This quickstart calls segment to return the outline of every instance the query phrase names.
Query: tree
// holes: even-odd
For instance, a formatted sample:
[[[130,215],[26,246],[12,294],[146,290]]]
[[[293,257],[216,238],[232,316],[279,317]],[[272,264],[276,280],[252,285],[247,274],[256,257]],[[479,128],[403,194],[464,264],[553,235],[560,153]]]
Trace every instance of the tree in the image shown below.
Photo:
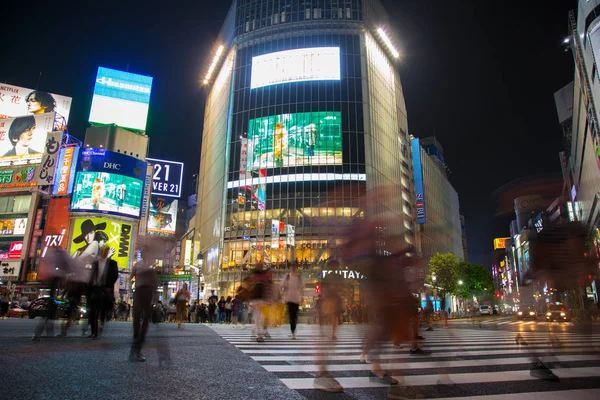
[[[457,285],[456,294],[466,296],[478,295],[481,296],[494,290],[494,282],[490,271],[484,266],[480,264],[474,264],[463,262],[458,267],[458,280],[462,283]]]
[[[429,272],[425,280],[435,287],[442,293],[455,293],[457,286],[460,261],[454,254],[450,253],[443,254],[438,253],[429,260]],[[434,273],[436,277],[436,280],[434,284],[432,277]]]

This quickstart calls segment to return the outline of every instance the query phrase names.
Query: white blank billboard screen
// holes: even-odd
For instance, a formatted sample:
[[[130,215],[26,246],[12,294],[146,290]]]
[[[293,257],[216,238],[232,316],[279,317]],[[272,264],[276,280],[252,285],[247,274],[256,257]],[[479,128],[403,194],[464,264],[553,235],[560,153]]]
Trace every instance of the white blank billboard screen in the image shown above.
[[[153,78],[151,77],[107,68],[99,67],[93,96],[89,120],[93,123],[108,124],[115,124],[120,127],[141,130],[145,130],[149,106],[150,96]]]
[[[317,80],[340,80],[340,54],[339,47],[316,47],[290,50],[266,54],[253,57],[252,61],[251,84],[252,89],[281,83],[294,82]]]

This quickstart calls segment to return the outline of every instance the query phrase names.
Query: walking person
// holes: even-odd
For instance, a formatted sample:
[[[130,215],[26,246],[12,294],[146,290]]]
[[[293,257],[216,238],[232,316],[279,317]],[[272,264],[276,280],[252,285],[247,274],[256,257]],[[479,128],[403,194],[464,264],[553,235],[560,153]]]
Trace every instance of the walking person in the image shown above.
[[[211,290],[211,295],[208,299],[208,323],[213,324],[215,320],[215,314],[217,306],[218,298],[216,295],[214,290]]]
[[[226,300],[224,308],[225,308],[225,320],[227,324],[231,324],[232,316],[232,308],[233,310],[232,297],[230,296],[228,296]]]
[[[34,331],[33,341],[38,341],[45,328],[48,337],[54,337],[54,320],[56,319],[57,307],[55,300],[58,290],[69,272],[71,268],[71,260],[66,251],[56,247],[50,249],[45,261],[40,267],[40,271],[38,276],[41,280],[50,281],[50,298],[46,315],[37,325]]]
[[[129,360],[133,362],[144,362],[145,358],[141,354],[141,350],[144,343],[149,321],[152,316],[152,305],[153,299],[158,283],[156,272],[152,265],[142,259],[131,269],[130,280],[135,279],[135,287],[133,307],[133,325],[134,335],[129,357]]]
[[[182,328],[184,323],[187,319],[187,303],[190,298],[190,294],[188,290],[188,286],[187,283],[184,283],[182,288],[176,293],[176,313],[177,327]]]
[[[284,299],[287,305],[292,339],[296,341],[296,331],[299,307],[302,301],[304,286],[303,281],[297,269],[297,265],[294,261],[290,266],[290,272],[286,274],[281,284],[284,295]]]
[[[101,336],[104,325],[109,300],[111,304],[114,300],[114,284],[118,278],[118,268],[115,261],[111,262],[111,257],[115,254],[116,250],[111,247],[105,247],[109,237],[104,232],[96,231],[94,238],[94,243],[98,243],[96,260],[92,264],[92,269],[89,283],[90,291],[90,308],[88,311],[91,333],[90,338],[97,339]],[[100,317],[100,324],[97,322]]]
[[[343,388],[339,382],[327,371],[328,354],[333,348],[333,341],[337,339],[336,333],[339,321],[339,317],[342,307],[341,291],[344,284],[343,279],[337,272],[340,263],[336,260],[329,260],[326,267],[331,271],[324,279],[322,283],[321,294],[318,300],[318,310],[320,329],[320,333],[327,347],[316,353],[316,362],[319,366],[318,371],[314,379],[313,386],[318,389],[330,392],[342,392]],[[331,325],[331,335],[326,329],[326,325]]]
[[[221,296],[221,297],[217,304],[218,310],[217,309],[218,315],[217,323],[221,324],[222,323],[224,322],[225,318],[225,304],[226,302],[224,296]]]

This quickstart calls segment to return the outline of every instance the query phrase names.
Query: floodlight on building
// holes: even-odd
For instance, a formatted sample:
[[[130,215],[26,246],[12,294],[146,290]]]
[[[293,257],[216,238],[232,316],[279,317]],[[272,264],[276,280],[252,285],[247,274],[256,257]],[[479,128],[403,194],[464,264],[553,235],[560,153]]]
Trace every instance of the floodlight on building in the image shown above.
[[[203,84],[208,84],[216,67],[219,60],[224,50],[224,46],[220,45],[216,52],[212,62],[206,75],[203,81]]]
[[[399,53],[398,52],[393,45],[390,39],[386,33],[383,28],[378,28],[377,32],[387,47],[394,57],[394,58],[398,58],[399,57]]]

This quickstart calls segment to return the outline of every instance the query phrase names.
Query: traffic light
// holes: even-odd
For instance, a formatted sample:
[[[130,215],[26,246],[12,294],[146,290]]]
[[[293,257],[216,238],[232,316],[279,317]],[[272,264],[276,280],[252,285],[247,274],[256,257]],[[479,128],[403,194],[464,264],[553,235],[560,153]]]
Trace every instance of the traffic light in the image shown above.
[[[320,284],[316,284],[315,289],[315,293],[319,294],[320,292]]]
[[[496,298],[500,298],[501,296],[502,295],[498,292],[496,292]]]

